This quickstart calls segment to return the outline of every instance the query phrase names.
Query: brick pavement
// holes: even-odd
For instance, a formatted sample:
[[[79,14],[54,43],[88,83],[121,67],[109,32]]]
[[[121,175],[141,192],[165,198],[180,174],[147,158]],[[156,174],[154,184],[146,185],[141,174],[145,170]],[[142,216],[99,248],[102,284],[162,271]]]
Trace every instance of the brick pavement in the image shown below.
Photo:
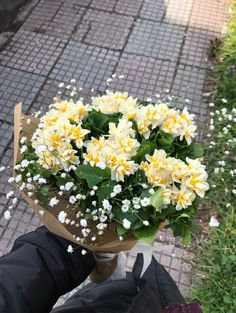
[[[118,83],[118,88],[127,91],[142,100],[157,94],[166,95],[167,90],[175,96],[174,105],[182,109],[186,104],[190,111],[196,114],[196,119],[199,126],[199,139],[204,133],[208,111],[207,105],[202,97],[207,70],[212,63],[206,58],[211,39],[221,36],[221,31],[226,20],[228,10],[224,0],[63,0],[40,0],[18,31],[0,51],[0,143],[1,165],[12,166],[13,150],[13,108],[16,102],[24,101],[24,112],[31,113],[41,108],[45,109],[56,94],[59,81],[69,82],[71,78],[77,79],[79,87],[85,88],[80,94],[88,101],[93,94],[104,92],[106,79],[115,73],[125,75],[124,80]],[[184,249],[179,239],[173,237],[169,229],[158,233],[153,247],[155,256],[168,270],[184,295],[188,294],[191,286],[191,259],[194,255],[192,249]],[[7,253],[17,237],[36,228],[41,223],[30,207],[20,199],[12,213],[11,221],[4,220],[3,213],[9,204],[4,194],[13,188],[7,183],[7,173],[1,173],[0,180],[0,255]],[[127,268],[131,269],[135,256],[130,254],[128,259]],[[96,88],[93,93],[90,88]],[[11,167],[8,171],[10,176]]]

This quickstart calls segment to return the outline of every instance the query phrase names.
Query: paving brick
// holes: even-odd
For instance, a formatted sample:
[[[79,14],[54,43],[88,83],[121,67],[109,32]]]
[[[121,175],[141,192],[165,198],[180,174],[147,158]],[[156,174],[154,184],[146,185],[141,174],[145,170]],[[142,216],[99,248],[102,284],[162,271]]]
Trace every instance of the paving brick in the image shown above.
[[[131,34],[125,49],[126,52],[142,55],[149,56],[156,58],[167,60],[176,60],[178,57],[185,32],[185,27],[180,26],[171,24],[142,20],[139,19],[136,24]]]
[[[27,20],[23,25],[23,29],[30,30],[40,33],[45,34],[56,36],[69,38],[77,24],[79,23],[85,11],[85,8],[74,4],[68,5],[68,2],[62,4],[57,1],[48,1],[44,2],[44,1],[39,3],[39,4],[31,14]]]
[[[88,10],[85,15],[82,22],[79,26],[74,34],[74,38],[81,41],[98,46],[104,47],[117,50],[121,50],[124,46],[131,27],[133,21],[132,17],[129,17],[111,13],[94,10]]]
[[[13,138],[13,126],[8,123],[4,122],[0,120],[0,137],[1,135],[0,144],[0,159],[1,157],[3,152]],[[1,118],[1,114],[0,112],[0,116]]]
[[[6,168],[2,173],[1,171],[0,180],[0,187],[1,193],[5,194],[10,191],[15,189],[9,182],[8,184],[8,179],[12,176],[13,160],[13,151],[12,147],[9,147],[2,155],[1,161],[0,162],[0,166],[5,166]],[[10,168],[7,168],[8,167]]]
[[[63,2],[55,0],[46,1],[48,0],[44,0],[39,2],[32,12],[26,20],[23,25],[23,29],[30,30],[38,32],[40,32],[42,27],[43,27],[52,21],[53,18],[56,14]]]
[[[81,6],[88,7],[91,2],[91,0],[63,0],[63,5],[77,9],[76,8],[79,6]],[[98,2],[100,2],[99,0]]]
[[[141,9],[140,16],[147,19],[155,21],[161,21],[164,17],[165,12],[166,8],[166,1],[160,0],[145,0]]]
[[[13,111],[14,107],[17,103],[22,102],[24,111],[26,112],[36,95],[42,85],[44,81],[44,77],[37,75],[5,67],[0,66],[0,106],[1,108],[0,119],[9,123],[13,123]],[[2,124],[1,128],[5,129],[8,127],[3,125]],[[8,133],[7,137],[11,135]],[[9,127],[9,133],[11,130]]]
[[[61,53],[66,44],[66,39],[50,36],[43,34],[38,34],[28,31],[23,30],[19,30],[15,35],[10,42],[0,54],[0,65],[2,65],[21,70],[37,74],[46,75],[49,73],[55,62]]]
[[[117,2],[117,0],[104,0],[100,1],[96,0],[93,0],[91,4],[90,3],[90,7],[100,10],[108,11],[111,12],[113,11],[115,6]]]
[[[39,110],[41,110],[41,112],[45,112],[48,110],[48,106],[53,102],[54,97],[59,96],[63,99],[69,99],[70,97],[70,92],[68,89],[64,88],[58,88],[59,82],[51,79],[47,79],[44,84],[35,100],[30,109],[30,113],[34,113],[38,111]],[[89,90],[84,90],[86,89],[79,90],[80,86],[78,84],[77,88],[78,94],[79,99],[83,98],[83,102],[86,103],[91,103],[91,97],[98,95],[98,92]],[[57,93],[60,92],[60,94]]]
[[[170,256],[166,254],[162,254],[161,256],[160,263],[168,269],[169,269],[171,262],[171,256]]]
[[[117,63],[119,57],[119,53],[114,51],[108,50],[104,48],[100,48],[77,42],[71,40],[68,44],[63,53],[57,62],[53,70],[50,75],[50,78],[69,83],[72,78],[76,79],[78,81],[79,85],[86,89],[94,88],[95,90],[104,91],[106,88],[106,79],[110,77]]]
[[[125,75],[124,79],[119,81],[120,82],[116,85],[116,89],[126,91],[132,95],[139,98],[141,100],[146,100],[146,98],[151,96],[164,90],[168,88],[169,90],[174,74],[175,64],[169,61],[155,60],[157,59],[150,58],[124,53],[120,59],[116,71],[116,75]]]
[[[189,27],[187,33],[186,32],[186,37],[181,56],[181,63],[185,64],[192,65],[204,68],[209,65],[211,65],[211,62],[209,62],[207,53],[210,46],[211,41],[215,39],[216,38],[215,33],[215,32],[207,30],[191,27]]]
[[[180,272],[176,270],[172,269],[170,270],[170,274],[172,278],[176,283],[178,286],[179,284],[180,276]]]
[[[178,67],[176,76],[173,85],[171,89],[171,94],[177,97],[177,106],[182,106],[182,107],[186,106],[186,102],[183,100],[187,99],[190,100],[190,104],[188,106],[191,112],[203,115],[207,113],[207,106],[202,97],[206,72],[205,70],[181,64]]]
[[[190,16],[193,3],[193,0],[169,0],[166,9],[166,15],[165,13],[164,21],[171,24],[186,25],[188,24],[188,21]]]
[[[141,7],[143,0],[118,0],[118,1],[115,7],[115,11],[118,13],[123,14],[134,16],[137,16]]]
[[[189,26],[196,28],[204,29],[206,30],[215,31],[218,36],[221,34],[222,28],[222,27],[228,16],[228,10],[226,5],[226,1],[222,0],[197,0],[199,1],[194,1],[192,12],[189,24]]]

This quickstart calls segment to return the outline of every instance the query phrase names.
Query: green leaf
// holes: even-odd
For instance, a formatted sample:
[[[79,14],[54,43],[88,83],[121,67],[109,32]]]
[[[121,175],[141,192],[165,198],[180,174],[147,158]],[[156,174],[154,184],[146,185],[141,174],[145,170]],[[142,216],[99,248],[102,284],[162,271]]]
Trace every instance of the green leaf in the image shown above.
[[[191,236],[192,232],[191,223],[184,223],[179,220],[179,221],[171,223],[170,226],[173,231],[175,237],[176,236],[180,236],[182,238],[184,246],[185,245],[189,245],[191,241]]]
[[[75,172],[76,176],[81,179],[85,179],[87,181],[89,188],[91,188],[104,180],[109,179],[110,177],[110,169],[106,168],[107,169],[101,169],[97,167],[92,167],[92,166],[88,164],[86,165],[80,165],[78,166],[76,171]]]
[[[36,197],[40,204],[46,209],[48,206],[48,197],[51,186],[49,185],[43,185],[39,187],[36,192]]]
[[[156,147],[156,146],[153,142],[146,140],[142,140],[142,142],[137,153],[132,159],[137,162],[140,162],[145,159],[144,158],[146,154],[152,154]]]
[[[170,134],[166,133],[162,131],[160,131],[161,138],[158,139],[158,142],[162,145],[171,145],[173,143],[174,139],[174,137]]]
[[[163,203],[162,190],[160,187],[150,198],[150,204],[155,208],[157,212],[161,212],[162,207]]]
[[[90,112],[88,116],[87,121],[93,125],[95,127],[99,129],[102,129],[104,125],[108,120],[109,119],[108,115],[107,115],[95,110],[94,110]]]
[[[203,156],[204,154],[204,148],[203,144],[195,142],[193,143],[191,143],[191,153],[192,157],[197,158],[199,158]]]
[[[75,120],[69,119],[71,125],[77,125],[77,122],[73,121]]]
[[[186,217],[189,221],[190,217],[187,213],[182,213],[175,219],[177,220],[182,219],[186,219]]]
[[[108,180],[109,181],[105,181],[100,185],[102,186],[99,186],[97,193],[99,201],[99,202],[103,202],[101,201],[107,198],[109,198],[110,195],[113,190],[114,186],[118,183],[116,181]]]
[[[121,224],[117,224],[116,227],[117,234],[120,236],[124,236],[128,231],[128,230],[124,228]]]
[[[142,240],[146,243],[150,245],[152,244],[155,239],[155,236],[158,228],[155,226],[151,226],[153,227],[144,227],[140,229],[134,231],[134,234],[137,239]]]

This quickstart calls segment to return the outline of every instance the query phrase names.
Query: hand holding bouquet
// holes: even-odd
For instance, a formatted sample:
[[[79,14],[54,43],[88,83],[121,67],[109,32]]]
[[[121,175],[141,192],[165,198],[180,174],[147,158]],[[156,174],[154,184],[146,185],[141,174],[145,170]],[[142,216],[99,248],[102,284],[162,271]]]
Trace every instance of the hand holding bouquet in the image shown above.
[[[182,112],[168,107],[166,102],[150,103],[140,103],[126,93],[108,91],[104,96],[92,98],[92,104],[84,104],[82,100],[62,100],[58,98],[49,108],[46,114],[39,119],[22,116],[20,138],[20,145],[15,172],[14,180],[26,199],[43,218],[43,222],[53,231],[94,250],[127,250],[138,240],[143,240],[149,243],[153,241],[156,232],[163,223],[171,227],[175,235],[182,236],[186,243],[189,242],[194,224],[197,197],[203,197],[208,187],[206,168],[197,157],[201,157],[201,146],[192,142],[196,134],[196,126],[192,116],[185,108]],[[49,213],[55,217],[49,223]]]

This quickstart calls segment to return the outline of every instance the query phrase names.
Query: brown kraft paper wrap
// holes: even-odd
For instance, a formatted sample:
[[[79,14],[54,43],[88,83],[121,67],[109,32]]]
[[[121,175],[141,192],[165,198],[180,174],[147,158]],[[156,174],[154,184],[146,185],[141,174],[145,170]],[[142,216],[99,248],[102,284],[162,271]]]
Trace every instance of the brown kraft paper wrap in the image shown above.
[[[76,218],[76,214],[79,210],[79,208],[71,205],[67,198],[60,197],[60,201],[56,206],[45,209],[40,205],[34,202],[35,198],[27,196],[23,191],[19,190],[20,193],[25,201],[31,206],[42,222],[48,229],[48,230],[57,235],[69,240],[93,251],[116,252],[130,250],[138,241],[135,237],[131,235],[123,241],[120,241],[116,232],[114,223],[110,223],[110,227],[105,230],[103,235],[97,236],[97,240],[94,242],[90,241],[92,236],[97,233],[96,227],[97,223],[93,222],[88,222],[88,226],[91,230],[91,236],[89,236],[82,242],[76,239],[77,237],[81,238],[81,228],[74,225],[62,224],[58,219],[58,215],[60,211],[66,211],[68,219],[73,220],[79,223],[79,219]],[[21,135],[26,137],[29,142],[33,134],[38,127],[39,119],[32,116],[21,115],[22,105],[23,104],[19,103],[15,106],[14,113],[14,167],[22,158],[19,148],[19,141]],[[50,196],[56,195],[52,192]],[[39,211],[44,213],[40,215]],[[30,119],[30,123],[26,122]]]

